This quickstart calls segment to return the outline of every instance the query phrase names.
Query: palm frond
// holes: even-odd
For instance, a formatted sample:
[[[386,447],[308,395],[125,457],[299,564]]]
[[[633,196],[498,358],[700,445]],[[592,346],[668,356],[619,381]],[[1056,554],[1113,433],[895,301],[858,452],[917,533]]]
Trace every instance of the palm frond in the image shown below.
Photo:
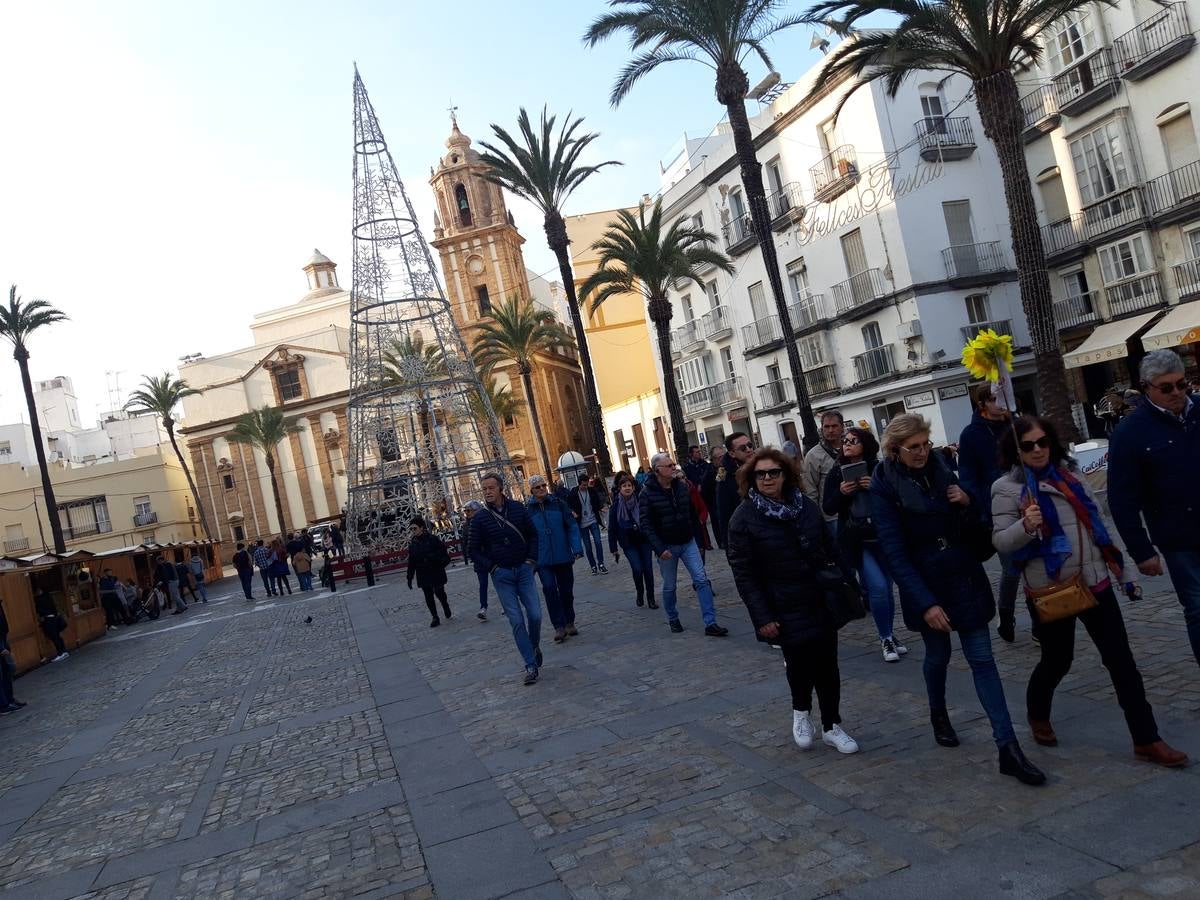
[[[11,342],[17,352],[25,351],[28,340],[37,330],[68,319],[67,315],[44,300],[37,299],[26,302],[17,295],[17,287],[14,283],[10,288],[8,306],[0,306],[0,336]]]

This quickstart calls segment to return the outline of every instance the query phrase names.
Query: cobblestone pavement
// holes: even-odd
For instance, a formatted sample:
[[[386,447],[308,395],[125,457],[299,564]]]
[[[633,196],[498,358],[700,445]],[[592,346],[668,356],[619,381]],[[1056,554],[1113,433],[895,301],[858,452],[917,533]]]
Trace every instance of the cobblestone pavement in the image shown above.
[[[17,681],[28,709],[0,719],[0,896],[52,898],[440,897],[610,898],[799,897],[1200,897],[1200,768],[1166,772],[1134,760],[1109,680],[1081,628],[1075,665],[1055,700],[1056,749],[1025,748],[1052,775],[1048,787],[1031,790],[997,774],[990,734],[961,657],[954,658],[949,700],[964,746],[946,751],[931,741],[920,668],[920,640],[909,634],[910,655],[899,664],[883,664],[868,622],[851,624],[841,638],[845,726],[862,744],[862,753],[844,757],[821,745],[804,754],[790,740],[790,706],[780,656],[756,641],[719,552],[709,561],[727,639],[705,638],[691,589],[680,590],[685,634],[670,635],[661,612],[635,608],[626,564],[594,578],[577,566],[579,635],[560,647],[546,639],[543,679],[525,688],[507,624],[494,606],[488,623],[475,620],[475,576],[459,569],[450,574],[454,618],[431,631],[421,597],[395,578],[249,605],[229,582],[216,586],[209,606],[117,632]],[[1200,674],[1189,651],[1180,610],[1164,579],[1155,579],[1141,602],[1123,609],[1164,737],[1200,757]],[[996,648],[1014,719],[1023,736],[1023,686],[1037,656],[1023,615],[1017,643]]]

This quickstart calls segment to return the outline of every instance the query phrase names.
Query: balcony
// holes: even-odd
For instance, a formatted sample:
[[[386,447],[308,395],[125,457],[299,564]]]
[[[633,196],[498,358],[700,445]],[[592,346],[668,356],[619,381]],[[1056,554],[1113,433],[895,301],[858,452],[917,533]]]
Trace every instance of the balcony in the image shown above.
[[[797,332],[827,320],[832,317],[824,294],[820,293],[804,292],[788,309],[793,330]]]
[[[801,185],[795,181],[784,186],[780,191],[773,194],[768,198],[771,219],[771,227],[777,231],[781,231],[790,225],[802,220],[807,212]]]
[[[30,546],[29,538],[25,537],[8,539],[4,543],[4,548],[6,553],[14,553],[28,550]]]
[[[862,307],[887,296],[887,287],[881,271],[876,268],[869,268],[840,283],[833,285],[831,289],[837,313],[841,314]]]
[[[1193,218],[1200,210],[1200,160],[1173,170],[1149,182],[1146,187],[1147,199],[1155,218],[1162,224],[1169,224]]]
[[[824,364],[805,369],[804,380],[810,399],[836,393],[839,389],[837,378],[836,368],[835,364]]]
[[[742,327],[742,334],[746,354],[752,354],[765,351],[782,342],[783,336],[778,316],[769,316]]]
[[[1007,263],[1000,243],[996,241],[969,244],[956,245],[942,249],[942,256],[947,278],[953,286],[966,286],[997,281],[994,276],[1007,268]]]
[[[1141,80],[1187,54],[1195,44],[1195,38],[1190,29],[1184,2],[1174,2],[1144,20],[1113,42],[1113,49],[1116,56],[1121,77],[1133,81]]]
[[[990,330],[999,335],[1006,335],[1013,336],[1012,320],[994,320],[974,323],[961,328],[961,335],[964,343],[971,341],[982,331]]]
[[[1058,126],[1060,118],[1056,97],[1051,85],[1044,85],[1020,98],[1019,102],[1023,111],[1026,125],[1023,136],[1027,143],[1048,133]]]
[[[940,160],[949,161],[965,159],[974,153],[976,146],[970,119],[965,117],[957,117],[953,118],[930,116],[917,121],[915,126],[922,159],[932,162]]]
[[[1104,286],[1111,317],[1115,318],[1163,306],[1164,302],[1160,289],[1157,273],[1136,276]]]
[[[1084,225],[1084,215],[1075,214],[1048,224],[1042,227],[1042,240],[1045,257],[1048,263],[1060,264],[1078,259],[1085,255],[1087,248]]]
[[[701,318],[701,330],[705,338],[709,340],[723,340],[732,336],[733,328],[729,311],[724,307],[719,306],[711,310]]]
[[[759,397],[760,401],[757,407],[757,412],[764,413],[776,411],[789,407],[793,403],[791,378],[784,378],[775,381],[771,381],[758,386]]]
[[[1097,305],[1098,292],[1093,291],[1082,294],[1069,296],[1053,302],[1053,314],[1058,330],[1067,330],[1084,325],[1098,322],[1100,318]]]
[[[690,354],[704,348],[704,338],[696,321],[690,321],[676,329],[672,335],[673,356],[676,347],[681,355]]]
[[[1125,231],[1129,232],[1141,227],[1146,219],[1146,211],[1140,186],[1134,186],[1105,198],[1084,208],[1082,212],[1084,221],[1084,233],[1088,239],[1093,241],[1103,237],[1115,237],[1117,232]]]
[[[156,524],[158,520],[156,512],[137,513],[133,517],[133,523],[135,527],[141,527]]]
[[[682,394],[681,398],[685,414],[691,417],[703,416],[720,411],[720,400],[719,396],[720,386],[706,386],[699,389]]]
[[[731,255],[736,256],[746,252],[756,244],[758,239],[754,231],[752,221],[749,213],[745,213],[722,226],[727,252]]]
[[[894,359],[894,344],[885,344],[852,357],[857,383],[861,384],[874,381],[894,375],[897,371]]]
[[[113,529],[110,521],[101,521],[94,523],[71,527],[64,524],[63,529],[64,537],[68,540],[74,540],[99,534],[110,533]]]
[[[848,191],[860,179],[855,150],[852,145],[842,145],[834,150],[810,170],[814,191],[814,199],[820,202],[829,202]]]
[[[1189,300],[1200,296],[1200,258],[1194,258],[1172,267],[1178,292],[1181,300]]]
[[[1102,48],[1053,78],[1053,84],[1058,109],[1063,115],[1076,116],[1114,96],[1120,87],[1119,72],[1109,48]]]

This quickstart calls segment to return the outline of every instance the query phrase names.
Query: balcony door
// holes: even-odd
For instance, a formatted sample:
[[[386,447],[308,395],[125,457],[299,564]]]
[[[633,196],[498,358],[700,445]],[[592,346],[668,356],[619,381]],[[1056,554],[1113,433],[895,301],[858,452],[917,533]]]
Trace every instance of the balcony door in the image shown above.
[[[783,189],[784,185],[782,177],[779,158],[775,158],[766,164],[767,180],[767,187],[774,200],[772,214],[779,215],[787,211],[787,202],[783,195]]]
[[[1200,166],[1194,165],[1200,158],[1200,151],[1190,110],[1163,121],[1166,114],[1159,117],[1159,131],[1169,170],[1170,202],[1176,204],[1200,194]]]
[[[748,293],[750,301],[752,315],[756,324],[762,322],[768,317],[767,303],[762,282],[758,282],[748,287]]]
[[[931,134],[944,135],[947,129],[943,103],[941,96],[937,93],[922,93],[920,98],[924,121],[924,134]]]
[[[869,276],[867,272],[868,266],[865,250],[860,229],[856,229],[842,236],[841,245],[844,260],[849,277],[851,293],[856,306],[866,303],[874,299]]]
[[[960,275],[977,273],[980,267],[976,249],[971,218],[970,200],[943,201],[943,211],[950,247],[950,251],[954,268],[954,274]]]

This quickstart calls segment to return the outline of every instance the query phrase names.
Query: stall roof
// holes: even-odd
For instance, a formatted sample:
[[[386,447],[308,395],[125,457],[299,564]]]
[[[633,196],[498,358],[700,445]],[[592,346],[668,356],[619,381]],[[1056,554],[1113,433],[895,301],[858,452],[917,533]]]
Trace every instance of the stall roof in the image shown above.
[[[1157,310],[1121,320],[1105,323],[1097,327],[1084,341],[1080,346],[1064,355],[1064,363],[1067,368],[1075,368],[1099,362],[1126,357],[1128,353],[1127,342],[1147,327],[1160,314]]]
[[[1165,316],[1143,335],[1142,340],[1144,346],[1147,350],[1168,349],[1181,345],[1200,341],[1200,301],[1178,304],[1171,308]]]

